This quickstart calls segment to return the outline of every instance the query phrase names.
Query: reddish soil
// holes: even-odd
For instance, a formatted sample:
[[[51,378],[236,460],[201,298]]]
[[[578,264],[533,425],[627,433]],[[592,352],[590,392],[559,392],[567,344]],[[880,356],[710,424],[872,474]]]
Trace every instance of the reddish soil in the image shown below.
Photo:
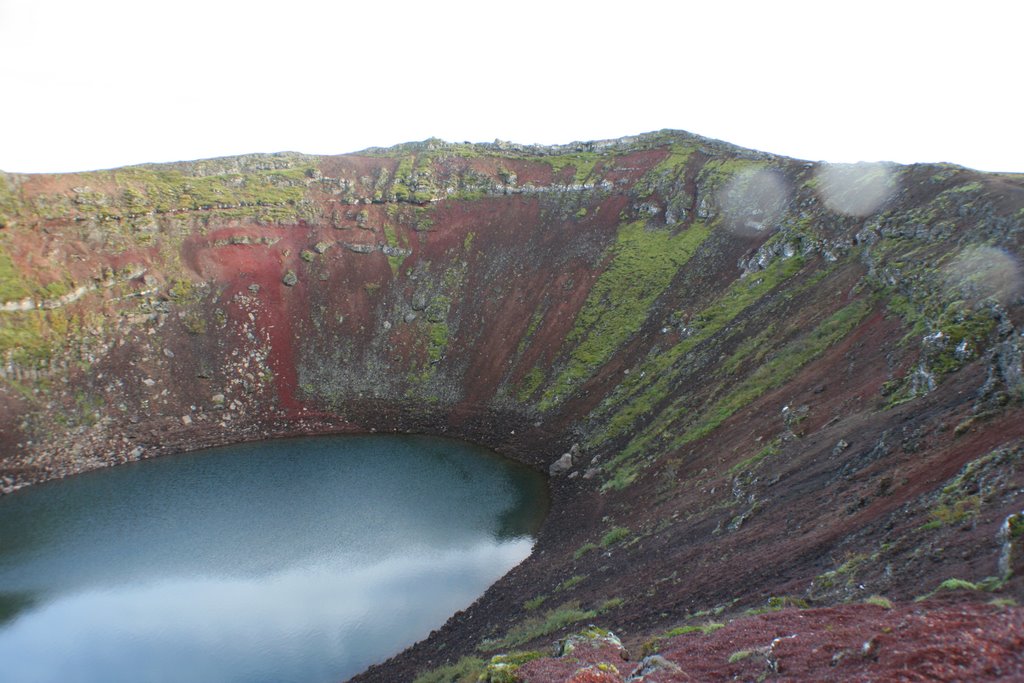
[[[908,682],[917,681],[1024,681],[1024,608],[988,605],[948,598],[886,608],[862,603],[807,610],[790,609],[737,619],[707,635],[696,632],[657,642],[657,657],[641,659],[609,646],[596,649],[580,647],[570,656],[533,660],[517,671],[523,683],[579,683],[587,681],[666,683],[727,680]]]

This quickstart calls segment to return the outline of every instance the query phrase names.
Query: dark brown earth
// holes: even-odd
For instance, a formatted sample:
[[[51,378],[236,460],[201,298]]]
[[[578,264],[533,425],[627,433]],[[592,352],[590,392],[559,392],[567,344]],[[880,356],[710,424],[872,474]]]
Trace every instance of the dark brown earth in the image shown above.
[[[652,640],[681,671],[642,680],[794,679],[819,680],[971,680],[1019,677],[1024,495],[1024,338],[1024,178],[941,165],[849,167],[853,182],[833,197],[821,165],[767,155],[680,132],[550,148],[425,142],[343,156],[264,155],[54,176],[0,174],[0,479],[3,491],[95,468],[228,442],[298,434],[385,431],[446,434],[472,440],[545,470],[572,448],[571,465],[551,477],[552,508],[532,556],[422,642],[356,678],[363,681],[458,680],[439,666],[481,667],[498,651],[549,651],[551,643],[592,623],[616,632],[632,656],[612,670],[581,673],[568,660],[536,659],[515,672],[526,680],[623,680]],[[881,179],[887,191],[867,215],[851,215],[841,202]],[[717,631],[658,641],[659,634],[712,621],[726,625]],[[914,603],[953,578],[958,588]],[[863,604],[869,596],[885,596],[893,609]],[[728,664],[742,648],[756,653]]]

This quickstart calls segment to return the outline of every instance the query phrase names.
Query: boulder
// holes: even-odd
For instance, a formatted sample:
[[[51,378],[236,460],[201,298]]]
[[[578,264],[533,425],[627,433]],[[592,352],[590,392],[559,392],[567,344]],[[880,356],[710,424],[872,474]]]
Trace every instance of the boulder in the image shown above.
[[[1024,546],[1024,511],[1007,515],[1004,520],[997,535],[997,539],[1001,546],[1001,552],[998,565],[1001,578],[1008,581],[1015,573],[1020,571],[1020,566],[1024,557],[1022,550]]]
[[[571,468],[573,463],[571,454],[567,452],[563,454],[560,458],[550,465],[549,470],[549,476],[555,476],[561,474],[567,471]]]
[[[561,457],[549,466],[549,476],[555,476],[569,470],[573,465],[575,459],[580,455],[580,447],[578,443],[574,443],[568,452],[564,453]]]

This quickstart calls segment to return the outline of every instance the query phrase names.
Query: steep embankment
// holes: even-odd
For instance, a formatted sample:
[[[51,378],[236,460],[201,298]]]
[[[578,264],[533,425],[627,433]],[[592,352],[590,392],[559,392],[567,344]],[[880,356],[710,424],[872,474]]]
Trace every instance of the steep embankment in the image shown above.
[[[0,175],[0,451],[3,490],[96,467],[229,441],[295,433],[397,430],[458,434],[552,471],[553,509],[533,556],[428,639],[364,678],[396,681],[459,659],[467,672],[495,652],[541,646],[590,620],[610,626],[634,647],[675,627],[725,620],[746,610],[855,602],[879,593],[901,604],[951,578],[982,582],[971,602],[1021,593],[1019,548],[1024,504],[1021,256],[1024,251],[1024,178],[940,165],[818,165],[745,150],[683,133],[666,132],[613,141],[553,147],[420,143],[344,156],[262,155],[68,175]],[[1020,619],[1017,608],[1000,607],[988,617]]]

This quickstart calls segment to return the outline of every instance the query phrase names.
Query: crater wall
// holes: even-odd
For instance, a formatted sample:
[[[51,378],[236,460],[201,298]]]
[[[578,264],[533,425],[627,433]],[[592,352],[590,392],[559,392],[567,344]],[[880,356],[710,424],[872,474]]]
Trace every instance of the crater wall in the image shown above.
[[[617,140],[550,147],[452,144],[434,140],[340,156],[270,154],[62,175],[0,175],[0,475],[4,491],[94,468],[226,442],[305,433],[392,431],[444,433],[472,439],[551,472],[554,507],[533,556],[423,643],[365,675],[365,680],[395,680],[460,659],[544,644],[585,621],[601,621],[638,643],[700,614],[737,615],[784,598],[824,606],[879,594],[906,601],[952,577],[978,582],[996,576],[999,591],[1020,596],[1015,547],[999,528],[1022,509],[1022,239],[1024,178],[942,165],[823,165],[763,154],[681,132],[665,131]]]

